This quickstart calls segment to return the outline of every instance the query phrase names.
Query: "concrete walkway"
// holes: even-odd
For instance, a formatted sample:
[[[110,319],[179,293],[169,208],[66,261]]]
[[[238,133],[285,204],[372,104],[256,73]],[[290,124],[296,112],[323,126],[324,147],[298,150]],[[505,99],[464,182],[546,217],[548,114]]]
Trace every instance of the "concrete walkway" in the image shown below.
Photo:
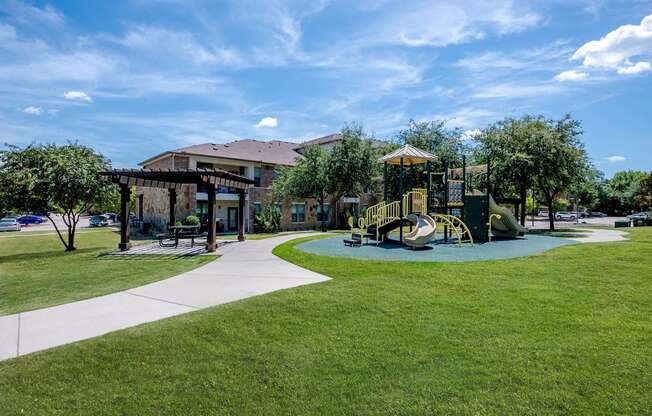
[[[571,238],[572,240],[577,241],[583,243],[596,243],[611,242],[624,241],[628,240],[627,233],[622,231],[605,229],[583,229],[583,231],[590,231],[590,233],[583,234],[580,236]]]
[[[0,316],[0,360],[6,359],[105,334],[114,331],[201,309],[279,290],[329,280],[326,276],[296,266],[273,255],[272,248],[289,240],[312,235],[304,233],[229,244],[220,249],[221,258],[194,270],[165,280],[128,290],[85,300],[12,315]]]

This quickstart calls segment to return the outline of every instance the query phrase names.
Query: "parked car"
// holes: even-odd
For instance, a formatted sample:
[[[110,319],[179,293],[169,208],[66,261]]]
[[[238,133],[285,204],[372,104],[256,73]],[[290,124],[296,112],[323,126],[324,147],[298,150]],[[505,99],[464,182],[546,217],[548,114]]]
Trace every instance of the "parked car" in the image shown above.
[[[555,219],[559,221],[573,221],[577,219],[576,213],[566,212],[557,212],[555,215]]]
[[[117,222],[118,218],[118,214],[107,212],[100,215],[106,216],[109,221],[112,222]]]
[[[607,217],[608,215],[602,212],[592,211],[589,215],[589,217],[596,217],[600,218]]]
[[[28,214],[30,215],[26,215],[20,216],[16,219],[21,225],[34,224],[41,224],[47,220],[37,215]]]
[[[634,220],[638,219],[642,220],[646,220],[650,217],[649,216],[647,212],[640,212],[638,213],[632,214],[627,216],[627,218],[631,220],[634,219]]]
[[[3,218],[1,219],[0,220],[0,231],[20,231],[21,229],[21,225],[16,218]]]
[[[98,215],[91,217],[89,221],[89,225],[92,227],[105,227],[109,225],[109,220],[107,216],[103,215]]]
[[[538,216],[543,217],[548,217],[549,213],[549,211],[545,210],[541,210],[538,212]]]

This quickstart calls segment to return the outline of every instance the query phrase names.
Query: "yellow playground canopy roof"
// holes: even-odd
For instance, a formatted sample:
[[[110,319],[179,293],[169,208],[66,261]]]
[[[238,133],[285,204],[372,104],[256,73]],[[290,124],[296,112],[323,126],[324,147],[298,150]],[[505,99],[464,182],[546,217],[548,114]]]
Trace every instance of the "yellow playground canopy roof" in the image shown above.
[[[404,165],[413,165],[422,164],[436,159],[436,156],[432,154],[417,148],[409,144],[407,144],[402,147],[386,155],[379,159],[379,162],[383,163],[385,162],[394,165],[399,165],[402,159]]]

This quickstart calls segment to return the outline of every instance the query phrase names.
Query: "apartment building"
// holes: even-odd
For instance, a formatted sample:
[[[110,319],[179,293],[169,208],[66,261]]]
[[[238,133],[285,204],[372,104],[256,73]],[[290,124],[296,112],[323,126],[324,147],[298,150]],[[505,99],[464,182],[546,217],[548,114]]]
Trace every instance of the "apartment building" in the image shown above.
[[[254,232],[254,217],[267,204],[274,203],[282,213],[282,230],[296,230],[317,228],[322,220],[334,225],[336,213],[345,209],[358,210],[363,207],[359,197],[343,198],[332,207],[329,203],[325,204],[323,212],[315,199],[295,199],[278,202],[272,200],[271,187],[279,166],[293,166],[301,155],[301,148],[307,144],[317,144],[328,149],[341,139],[340,134],[332,134],[299,144],[278,140],[264,141],[245,139],[223,144],[206,143],[164,152],[139,163],[144,169],[176,169],[217,168],[252,179],[255,183],[254,187],[250,188],[246,196],[245,212],[245,227],[248,232]],[[137,188],[137,215],[139,219],[161,229],[166,227],[168,220],[168,196],[167,191],[153,188]],[[181,191],[177,193],[176,218],[181,219],[189,215],[197,215],[203,223],[207,220],[208,208],[208,199],[206,190],[196,185],[184,185]],[[238,196],[235,190],[225,187],[218,187],[216,196],[218,225],[218,232],[236,231],[238,222]]]

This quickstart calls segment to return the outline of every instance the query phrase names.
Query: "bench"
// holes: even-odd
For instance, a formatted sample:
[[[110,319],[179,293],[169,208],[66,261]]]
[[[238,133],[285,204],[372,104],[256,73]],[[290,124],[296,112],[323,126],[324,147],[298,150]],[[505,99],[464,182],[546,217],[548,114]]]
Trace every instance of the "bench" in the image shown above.
[[[350,239],[344,239],[343,241],[345,246],[354,247],[361,247],[363,235],[358,233],[352,233]]]
[[[191,247],[194,247],[194,242],[195,238],[203,237],[203,235],[198,233],[191,233],[180,232],[172,234],[157,234],[156,237],[158,239],[160,247],[172,247],[177,248],[180,239],[189,239],[191,242]]]

